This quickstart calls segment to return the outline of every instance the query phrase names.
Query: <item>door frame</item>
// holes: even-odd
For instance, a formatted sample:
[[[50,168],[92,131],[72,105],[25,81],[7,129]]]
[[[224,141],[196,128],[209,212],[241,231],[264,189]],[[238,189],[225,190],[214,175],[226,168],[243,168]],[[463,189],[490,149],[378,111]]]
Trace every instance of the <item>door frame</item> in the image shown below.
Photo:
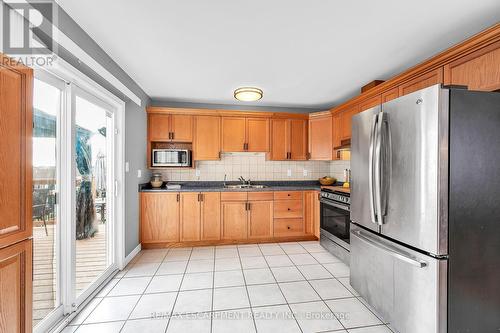
[[[34,67],[34,71],[38,77],[50,76],[65,81],[66,87],[63,93],[60,120],[58,124],[58,133],[60,137],[60,142],[66,142],[59,147],[57,152],[58,162],[58,215],[60,221],[71,221],[71,223],[58,223],[58,229],[60,241],[57,242],[58,250],[55,255],[59,273],[57,286],[61,289],[60,298],[63,305],[57,308],[37,326],[35,332],[45,332],[57,327],[60,323],[69,321],[79,312],[92,296],[96,294],[101,284],[110,279],[113,273],[124,268],[125,262],[125,134],[125,102],[60,58],[57,58],[50,67]],[[73,266],[75,251],[61,251],[60,244],[71,242],[74,249],[75,236],[74,223],[76,206],[74,193],[75,187],[74,181],[75,173],[74,158],[69,160],[63,157],[74,155],[75,115],[74,90],[80,90],[98,99],[111,107],[114,120],[114,155],[115,159],[113,187],[114,215],[115,224],[111,229],[114,247],[111,251],[114,264],[107,268],[99,278],[95,281],[80,296],[75,295],[74,274]],[[61,272],[67,272],[64,276]]]

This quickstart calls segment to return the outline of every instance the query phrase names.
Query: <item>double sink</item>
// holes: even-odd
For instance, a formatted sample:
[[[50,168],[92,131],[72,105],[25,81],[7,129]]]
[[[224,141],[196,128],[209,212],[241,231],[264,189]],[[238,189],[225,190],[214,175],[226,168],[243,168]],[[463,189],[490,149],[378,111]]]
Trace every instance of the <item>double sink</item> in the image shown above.
[[[227,185],[228,184],[224,185],[224,188],[229,189],[260,189],[268,187],[265,185],[257,185],[243,184]]]

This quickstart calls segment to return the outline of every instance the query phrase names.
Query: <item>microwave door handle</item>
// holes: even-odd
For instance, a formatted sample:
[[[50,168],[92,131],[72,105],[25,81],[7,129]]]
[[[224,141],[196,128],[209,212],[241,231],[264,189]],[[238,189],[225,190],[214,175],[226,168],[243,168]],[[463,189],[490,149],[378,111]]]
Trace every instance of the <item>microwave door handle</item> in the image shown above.
[[[409,257],[408,255],[402,252],[395,248],[390,247],[378,241],[373,239],[360,230],[356,230],[352,232],[356,237],[362,241],[379,249],[400,260],[410,264],[419,268],[423,268],[427,266],[427,262]]]
[[[376,217],[374,197],[373,173],[374,165],[374,157],[374,146],[375,136],[378,114],[374,114],[373,116],[371,129],[370,133],[369,156],[368,164],[369,168],[369,177],[368,181],[369,189],[370,214],[371,220],[373,223],[377,223]]]
[[[185,152],[179,152],[180,158],[181,163],[184,164],[186,163],[186,159],[187,155]]]
[[[375,154],[374,160],[375,160],[374,170],[375,178],[374,176],[375,194],[375,200],[377,216],[377,221],[378,225],[383,225],[382,198],[381,169],[382,171],[381,164],[382,136],[383,113],[379,113],[377,125],[376,135]]]

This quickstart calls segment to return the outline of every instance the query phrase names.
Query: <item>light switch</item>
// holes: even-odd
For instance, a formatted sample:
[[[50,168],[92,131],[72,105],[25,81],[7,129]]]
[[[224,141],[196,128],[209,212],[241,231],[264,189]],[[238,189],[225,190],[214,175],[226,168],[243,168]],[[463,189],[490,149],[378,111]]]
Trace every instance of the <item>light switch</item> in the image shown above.
[[[307,176],[308,174],[308,170],[307,169],[303,169],[303,176]]]
[[[137,178],[141,178],[142,176],[142,171],[143,170],[139,169],[137,171]]]
[[[201,170],[197,169],[196,169],[195,173],[196,177],[200,177],[201,173]]]

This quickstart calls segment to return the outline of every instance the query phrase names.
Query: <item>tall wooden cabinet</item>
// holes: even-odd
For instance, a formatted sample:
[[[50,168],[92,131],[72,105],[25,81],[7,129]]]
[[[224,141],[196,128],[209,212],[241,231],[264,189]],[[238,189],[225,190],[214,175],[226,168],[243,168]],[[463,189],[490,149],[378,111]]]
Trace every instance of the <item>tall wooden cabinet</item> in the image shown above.
[[[32,70],[19,64],[0,53],[0,209],[0,332],[26,333],[32,331],[32,197],[32,129],[33,123],[32,108],[33,74]]]
[[[307,120],[301,119],[271,119],[271,147],[270,160],[307,160]]]

